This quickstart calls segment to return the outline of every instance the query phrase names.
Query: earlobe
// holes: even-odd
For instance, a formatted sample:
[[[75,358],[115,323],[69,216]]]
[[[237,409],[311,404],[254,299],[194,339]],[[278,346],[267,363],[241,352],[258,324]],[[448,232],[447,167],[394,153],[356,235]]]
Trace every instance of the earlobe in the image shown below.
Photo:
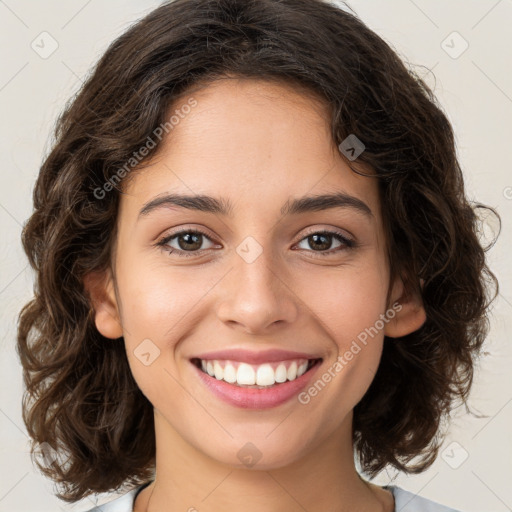
[[[420,292],[406,294],[402,280],[399,278],[394,284],[391,304],[397,304],[396,309],[394,306],[395,316],[389,320],[385,327],[384,332],[385,336],[396,338],[404,336],[416,331],[423,326],[426,320],[426,314]],[[420,280],[420,286],[423,286],[423,280]]]
[[[106,273],[92,272],[86,275],[83,280],[84,288],[88,294],[94,311],[95,325],[99,332],[104,336],[111,339],[117,339],[121,337],[123,333],[119,311],[110,269]]]

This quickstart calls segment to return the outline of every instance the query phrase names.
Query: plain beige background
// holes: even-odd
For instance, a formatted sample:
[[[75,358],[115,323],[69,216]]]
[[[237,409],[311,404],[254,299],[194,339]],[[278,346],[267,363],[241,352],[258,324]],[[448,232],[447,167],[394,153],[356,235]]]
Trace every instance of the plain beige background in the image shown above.
[[[512,305],[510,255],[512,236],[509,226],[512,210],[512,180],[510,151],[512,130],[512,0],[399,0],[395,1],[349,0],[348,5],[374,30],[396,49],[432,86],[455,129],[459,156],[465,174],[469,196],[497,208],[504,220],[501,236],[489,255],[490,262],[500,281],[501,291],[493,309],[492,329],[486,345],[487,355],[476,376],[470,405],[487,417],[479,419],[457,411],[437,462],[425,473],[412,476],[398,475],[394,483],[414,492],[466,512],[512,511],[512,353],[511,330]],[[1,179],[0,196],[0,222],[2,233],[0,240],[0,320],[1,324],[0,395],[0,511],[18,512],[70,510],[84,511],[97,503],[93,496],[71,507],[52,495],[53,485],[33,468],[28,453],[28,439],[21,417],[22,375],[15,349],[16,315],[31,295],[32,273],[20,245],[20,232],[32,209],[31,194],[41,161],[50,148],[51,129],[58,114],[110,42],[134,21],[161,3],[155,0],[67,0],[38,2],[26,0],[0,0],[0,102],[2,115],[0,129]],[[384,472],[374,481],[382,485],[388,483],[394,472]],[[486,233],[496,229],[491,220],[485,225]],[[113,497],[102,495],[98,502],[103,502]]]

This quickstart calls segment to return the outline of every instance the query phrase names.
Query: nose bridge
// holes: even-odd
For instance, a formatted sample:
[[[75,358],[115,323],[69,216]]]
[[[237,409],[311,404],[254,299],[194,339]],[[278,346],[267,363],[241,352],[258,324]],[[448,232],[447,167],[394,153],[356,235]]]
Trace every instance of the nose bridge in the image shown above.
[[[236,249],[237,257],[234,258],[235,271],[240,277],[240,283],[252,288],[255,293],[257,291],[267,293],[274,292],[273,285],[279,271],[275,256],[272,249],[269,245],[265,247],[254,238],[250,236],[244,239]]]
[[[244,325],[247,330],[256,331],[263,329],[278,321],[293,321],[297,313],[297,309],[293,294],[285,283],[285,276],[281,275],[279,262],[270,247],[265,247],[252,237],[248,236],[236,247],[233,256],[233,268],[224,288],[224,292],[218,312],[220,319],[225,322],[234,322]]]

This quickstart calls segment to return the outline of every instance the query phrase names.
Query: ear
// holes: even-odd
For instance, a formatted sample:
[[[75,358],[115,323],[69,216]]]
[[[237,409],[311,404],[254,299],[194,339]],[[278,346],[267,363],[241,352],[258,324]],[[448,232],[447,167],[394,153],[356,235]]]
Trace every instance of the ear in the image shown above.
[[[110,269],[106,272],[93,272],[86,275],[83,279],[84,288],[88,293],[94,310],[95,324],[99,332],[104,336],[111,339],[115,339],[120,338],[123,334],[120,315],[114,288],[111,271]]]
[[[398,307],[394,308],[396,315],[386,323],[384,334],[389,337],[394,338],[402,337],[419,329],[426,322],[426,315],[420,293],[419,291],[413,294],[405,292],[405,288],[401,278],[397,277],[393,286],[393,290],[391,296],[391,305],[396,303]],[[420,286],[422,289],[424,281],[420,279]]]

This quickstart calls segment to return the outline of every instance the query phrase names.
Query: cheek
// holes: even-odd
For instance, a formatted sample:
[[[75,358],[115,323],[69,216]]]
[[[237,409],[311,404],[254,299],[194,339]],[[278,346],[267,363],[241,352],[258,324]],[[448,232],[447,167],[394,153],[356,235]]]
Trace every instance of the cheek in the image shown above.
[[[304,402],[311,401],[311,407],[323,407],[336,412],[329,421],[334,428],[344,415],[358,403],[370,385],[377,370],[381,356],[384,336],[383,332],[384,324],[380,316],[386,314],[387,277],[386,268],[376,260],[358,268],[340,267],[335,273],[316,274],[315,286],[311,286],[311,278],[302,282],[303,291],[310,290],[305,301],[316,318],[318,324],[324,329],[325,337],[331,340],[331,352],[323,372],[317,375],[316,381],[304,397]],[[324,397],[317,401],[315,397],[320,395]]]
[[[364,266],[352,267],[341,267],[330,272],[317,272],[314,278],[310,276],[302,278],[301,290],[301,297],[322,326],[327,330],[326,335],[337,343],[339,350],[345,350],[346,345],[367,329],[371,328],[385,311],[386,307],[387,281],[386,270],[377,260]]]
[[[169,358],[169,340],[179,339],[179,334],[173,335],[173,330],[190,308],[190,298],[187,294],[189,290],[185,281],[177,276],[167,276],[163,269],[150,264],[142,265],[126,252],[117,266],[118,290],[121,297],[121,315],[126,352],[132,373],[140,389],[148,398],[154,394],[159,380],[170,378],[164,371],[169,365],[165,363]]]
[[[179,370],[174,363],[183,338],[190,335],[198,324],[201,314],[204,319],[208,293],[222,277],[222,272],[218,275],[210,271],[195,272],[191,267],[176,267],[172,269],[164,263],[142,265],[126,256],[117,269],[119,293],[122,298],[121,310],[126,352],[133,375],[141,391],[154,402],[165,388],[166,394],[175,392],[174,396],[179,396],[180,389],[173,378],[180,379]]]
[[[119,290],[122,297],[122,315],[123,327],[132,339],[143,337],[154,338],[157,343],[167,342],[174,337],[172,331],[181,321],[194,307],[211,287],[210,278],[197,282],[190,268],[175,269],[171,270],[165,263],[131,264],[127,259],[124,263],[124,271],[120,270]]]

